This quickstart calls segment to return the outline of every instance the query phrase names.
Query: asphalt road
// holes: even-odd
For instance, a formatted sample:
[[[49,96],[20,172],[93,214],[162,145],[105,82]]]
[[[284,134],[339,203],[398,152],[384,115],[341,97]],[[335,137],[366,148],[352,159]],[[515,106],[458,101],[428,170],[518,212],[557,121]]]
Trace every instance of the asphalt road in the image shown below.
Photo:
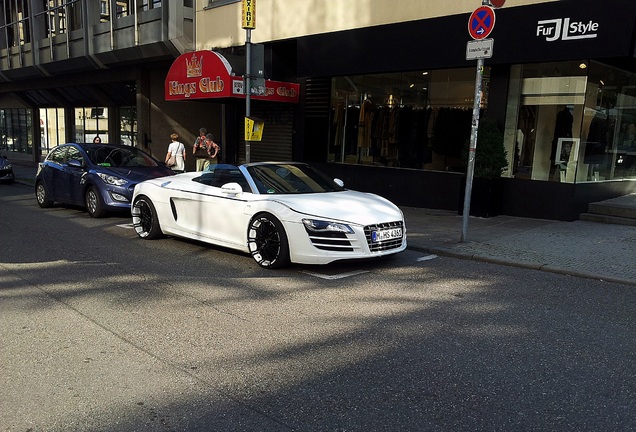
[[[123,215],[97,220],[74,208],[39,209],[30,188],[19,185],[0,185],[0,431],[329,431],[636,431],[636,291],[634,287],[485,263],[431,256],[409,250],[392,259],[317,267],[295,266],[279,271],[262,270],[247,256],[195,242],[172,239],[140,241]]]

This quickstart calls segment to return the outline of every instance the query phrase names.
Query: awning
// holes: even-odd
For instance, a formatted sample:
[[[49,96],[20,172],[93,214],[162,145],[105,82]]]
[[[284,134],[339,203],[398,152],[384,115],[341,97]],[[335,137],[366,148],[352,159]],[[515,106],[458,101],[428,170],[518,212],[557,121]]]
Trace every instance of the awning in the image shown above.
[[[172,64],[165,81],[165,99],[169,101],[179,101],[195,99],[245,98],[243,77],[233,75],[232,68],[227,59],[217,52],[204,50],[180,55]],[[265,87],[252,87],[251,99],[291,103],[298,103],[299,97],[299,84],[293,83],[265,80]]]

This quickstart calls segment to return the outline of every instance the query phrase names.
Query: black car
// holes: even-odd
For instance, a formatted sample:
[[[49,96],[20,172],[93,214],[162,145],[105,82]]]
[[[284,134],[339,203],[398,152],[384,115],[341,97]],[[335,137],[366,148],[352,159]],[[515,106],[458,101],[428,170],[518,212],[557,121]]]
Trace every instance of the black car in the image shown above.
[[[102,144],[82,144],[71,143],[61,145],[52,150],[39,165],[35,181],[35,192],[38,204],[43,208],[50,207],[55,202],[84,206],[91,217],[102,217],[110,210],[129,210],[134,189],[137,184],[145,180],[175,174],[172,170],[154,158],[137,148],[131,146]]]
[[[7,158],[6,156],[0,156],[0,182],[5,183],[12,183],[15,178],[11,162]]]

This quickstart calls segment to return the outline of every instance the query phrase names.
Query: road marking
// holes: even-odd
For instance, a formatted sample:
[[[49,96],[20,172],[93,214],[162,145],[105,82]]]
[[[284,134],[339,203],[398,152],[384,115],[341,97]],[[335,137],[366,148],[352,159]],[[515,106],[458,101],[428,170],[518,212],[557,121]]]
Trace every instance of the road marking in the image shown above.
[[[133,229],[134,227],[132,223],[128,223],[130,224],[120,224],[116,226],[118,227],[128,229]]]
[[[358,271],[357,271],[345,273],[334,275],[329,275],[304,271],[300,272],[312,276],[328,280],[334,280],[341,279],[358,275],[366,273],[370,272],[369,271],[362,270]]]
[[[424,256],[417,259],[418,262],[430,260],[437,258],[438,256],[434,254],[429,255],[425,256]]]

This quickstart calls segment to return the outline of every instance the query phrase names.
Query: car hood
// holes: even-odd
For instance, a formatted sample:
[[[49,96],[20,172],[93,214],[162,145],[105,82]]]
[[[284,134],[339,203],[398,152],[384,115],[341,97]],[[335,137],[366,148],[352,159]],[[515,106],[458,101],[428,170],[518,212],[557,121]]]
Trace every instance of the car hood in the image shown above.
[[[308,194],[278,195],[272,199],[287,206],[293,210],[304,215],[365,225],[402,220],[403,216],[401,210],[387,199],[373,194],[347,190],[348,191]]]
[[[174,174],[173,170],[160,166],[155,167],[100,167],[97,171],[114,175],[128,180],[132,182],[137,183],[150,179],[167,176]]]

